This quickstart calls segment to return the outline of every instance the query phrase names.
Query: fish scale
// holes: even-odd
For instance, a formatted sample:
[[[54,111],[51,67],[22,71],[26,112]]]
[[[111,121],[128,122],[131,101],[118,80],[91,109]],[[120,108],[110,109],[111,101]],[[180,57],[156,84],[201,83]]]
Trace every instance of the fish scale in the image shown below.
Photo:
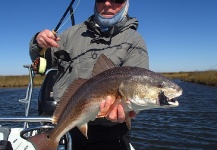
[[[178,106],[178,102],[173,99],[182,94],[182,89],[177,85],[165,77],[144,68],[132,67],[115,67],[111,60],[102,54],[99,57],[93,69],[94,76],[88,80],[80,79],[75,80],[69,87],[63,95],[58,104],[53,116],[54,123],[57,125],[49,132],[32,137],[28,140],[34,145],[36,149],[41,150],[45,149],[52,150],[57,149],[58,143],[61,137],[72,128],[76,127],[80,128],[83,134],[87,135],[87,123],[91,120],[93,120],[97,117],[105,117],[112,109],[115,104],[121,102],[126,113],[130,111],[138,112],[142,110],[157,108],[166,108]],[[107,96],[110,96],[116,99],[110,108],[100,111],[100,105]],[[130,129],[130,118],[126,118],[127,125]]]

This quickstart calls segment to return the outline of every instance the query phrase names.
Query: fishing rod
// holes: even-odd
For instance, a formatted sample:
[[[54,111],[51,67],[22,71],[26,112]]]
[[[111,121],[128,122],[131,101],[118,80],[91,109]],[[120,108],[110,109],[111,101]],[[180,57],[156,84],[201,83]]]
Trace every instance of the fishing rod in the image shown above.
[[[74,13],[72,5],[74,4],[75,0],[72,0],[68,6],[66,10],[60,20],[57,25],[54,29],[53,31],[52,29],[52,33],[56,36],[57,33],[60,28],[67,22],[70,17],[71,19],[72,26],[75,25],[74,17]],[[64,22],[63,21],[65,18],[68,12],[70,12],[70,16],[62,26],[60,25]],[[44,48],[38,53],[42,56],[44,56],[44,54],[47,49],[48,48]]]
[[[57,25],[54,29],[53,31],[52,29],[52,33],[56,36],[58,31],[59,31],[59,29],[63,27],[69,19],[71,19],[71,23],[73,27],[75,25],[74,14],[74,13],[80,2],[80,0],[78,1],[77,5],[76,5],[74,10],[73,11],[73,7],[72,7],[75,1],[76,0],[72,0],[68,6],[66,10],[60,20]],[[45,57],[45,53],[47,49],[48,48],[43,48],[39,53],[39,54],[41,57],[36,58],[36,61],[35,59],[32,65],[34,72],[34,73],[38,73],[42,75],[45,73],[46,69],[47,62],[46,61]],[[69,11],[70,15],[66,20],[63,24],[63,21]]]
[[[70,11],[70,16],[72,21],[73,19],[72,23],[72,26],[75,25],[74,19],[74,15],[73,8],[72,6],[75,0],[72,0],[69,5],[65,12],[64,13],[62,17],[57,25],[54,30],[54,32],[57,32],[59,30],[60,26],[65,18],[68,12]]]

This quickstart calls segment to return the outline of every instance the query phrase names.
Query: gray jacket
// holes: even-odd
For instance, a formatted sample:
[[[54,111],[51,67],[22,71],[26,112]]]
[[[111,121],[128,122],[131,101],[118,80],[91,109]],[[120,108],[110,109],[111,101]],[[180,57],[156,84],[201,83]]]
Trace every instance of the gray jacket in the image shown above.
[[[103,53],[114,62],[117,66],[135,66],[144,68],[148,69],[149,63],[148,55],[146,46],[142,38],[137,31],[138,25],[137,19],[128,17],[123,21],[115,25],[105,32],[101,32],[99,28],[95,26],[92,15],[88,20],[81,24],[70,27],[66,31],[59,35],[60,37],[60,43],[59,41],[60,49],[52,48],[46,52],[46,57],[48,64],[48,69],[54,66],[58,67],[58,78],[53,88],[54,94],[54,99],[58,101],[66,89],[73,80],[77,78],[83,78],[88,79],[91,75],[93,67],[96,61],[98,56]],[[40,48],[38,47],[37,43],[33,38],[30,43],[30,55],[32,60],[34,60],[39,56],[39,52]]]

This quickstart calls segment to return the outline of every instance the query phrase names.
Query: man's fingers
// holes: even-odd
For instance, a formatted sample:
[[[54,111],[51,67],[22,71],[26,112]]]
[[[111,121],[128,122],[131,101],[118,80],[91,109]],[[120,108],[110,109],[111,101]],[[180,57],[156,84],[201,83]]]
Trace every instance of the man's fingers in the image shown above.
[[[108,111],[110,107],[112,104],[112,98],[109,96],[107,96],[105,100],[103,100],[100,104],[100,112],[104,113],[104,114],[108,113]]]
[[[54,40],[56,39],[56,36],[54,32],[53,34],[53,32],[49,30],[45,30],[44,33],[45,34],[47,34],[43,37],[47,37]]]
[[[101,111],[105,108],[105,104],[106,100],[103,100],[100,105],[100,111]]]
[[[105,106],[104,104],[105,108],[112,106],[110,105],[112,105],[112,101],[113,101],[111,96],[107,96],[105,100]]]
[[[58,43],[53,39],[51,38],[47,38],[45,39],[46,43],[46,46],[51,47],[59,47]]]
[[[55,47],[59,47],[58,43],[56,42],[60,40],[60,39],[55,36],[52,32],[48,30],[45,30],[41,32],[37,35],[36,39],[40,47],[45,48]]]
[[[113,122],[117,122],[117,116],[118,104],[116,104],[108,115],[107,118],[107,119],[112,121]]]
[[[120,104],[118,104],[117,111],[118,117],[117,115],[118,121],[119,122],[121,123],[125,121],[125,114],[123,106]]]
[[[114,100],[111,96],[107,96],[106,99],[101,102],[100,107],[100,111],[103,112],[107,112],[110,108],[110,112],[107,113],[109,114],[105,117],[109,120],[113,122],[122,122],[120,123],[124,122],[126,117],[124,109],[121,103],[115,102],[113,105]]]

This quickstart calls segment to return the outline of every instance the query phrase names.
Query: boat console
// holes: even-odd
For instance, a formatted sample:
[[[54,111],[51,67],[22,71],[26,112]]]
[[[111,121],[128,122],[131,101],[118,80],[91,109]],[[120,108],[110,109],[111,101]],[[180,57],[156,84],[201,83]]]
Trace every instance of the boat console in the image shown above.
[[[44,80],[41,86],[38,99],[38,109],[39,115],[46,116],[52,116],[53,113],[55,109],[57,103],[56,102],[53,97],[53,91],[52,89],[54,84],[56,80],[57,73],[57,69],[52,69],[48,71]]]

